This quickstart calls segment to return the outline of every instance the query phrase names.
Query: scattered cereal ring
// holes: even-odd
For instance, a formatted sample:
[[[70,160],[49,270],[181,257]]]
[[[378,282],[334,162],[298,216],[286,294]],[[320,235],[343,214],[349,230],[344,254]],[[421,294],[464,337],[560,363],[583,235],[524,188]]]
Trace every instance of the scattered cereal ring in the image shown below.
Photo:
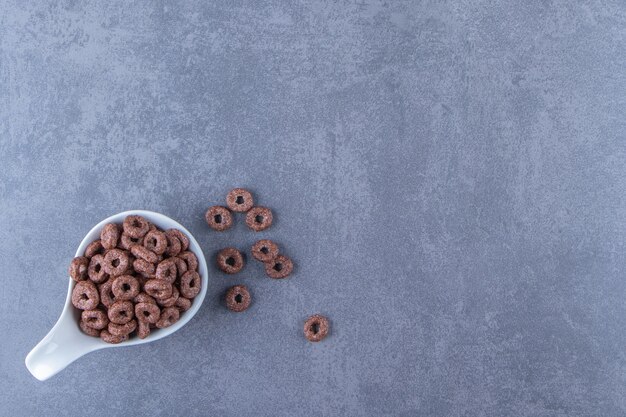
[[[132,302],[119,300],[113,303],[109,308],[107,313],[110,321],[116,324],[124,324],[128,322],[133,319],[134,315],[134,310]]]
[[[100,301],[100,299],[96,285],[92,281],[86,280],[88,281],[81,281],[76,283],[71,295],[72,303],[77,309],[84,310],[91,310],[95,309]]]
[[[145,235],[143,245],[145,248],[153,252],[158,255],[162,255],[165,251],[167,249],[168,243],[167,239],[164,233],[155,229],[154,231],[150,231]]]
[[[142,238],[149,230],[150,224],[144,217],[136,215],[127,216],[124,220],[123,227],[124,233],[132,237],[137,238]]]
[[[157,279],[151,279],[145,283],[144,287],[144,291],[149,295],[157,299],[164,299],[170,297],[172,294],[172,284],[166,281]]]
[[[82,331],[86,334],[93,337],[99,337],[100,335],[100,330],[90,327],[82,320],[79,321],[79,326]]]
[[[100,330],[106,328],[109,322],[107,315],[104,311],[97,309],[92,310],[86,310],[81,313],[81,321],[85,323],[85,325],[94,329]]]
[[[178,258],[182,259],[186,262],[188,271],[196,271],[198,267],[198,262],[197,258],[193,252],[189,251],[184,251],[184,252],[179,253]]]
[[[181,244],[181,249],[182,251],[186,251],[189,247],[189,240],[187,236],[181,231],[177,229],[168,229],[165,233],[169,233],[178,238]]]
[[[163,307],[169,307],[174,306],[176,302],[179,297],[179,291],[174,285],[173,287],[171,296],[165,299],[157,299],[157,304]]]
[[[187,271],[180,279],[180,292],[184,298],[192,298],[196,297],[199,293],[201,288],[201,279],[199,274],[195,271]]]
[[[251,302],[251,296],[246,286],[244,285],[235,285],[227,290],[225,296],[225,300],[227,308],[232,311],[237,312],[241,312],[245,310],[250,306]]]
[[[156,323],[156,328],[165,328],[171,326],[179,320],[180,314],[179,310],[175,307],[167,307],[162,310],[160,318]]]
[[[116,276],[124,274],[127,270],[129,266],[129,257],[127,253],[120,249],[111,249],[106,252],[104,256],[104,261],[102,267],[106,273],[112,276]]]
[[[149,250],[143,246],[136,245],[131,247],[130,251],[136,258],[145,260],[150,263],[156,263],[158,260],[158,255],[153,252]]]
[[[139,258],[141,259],[136,259],[133,263],[133,267],[135,271],[143,274],[151,276],[155,275],[156,271],[156,267],[155,264],[146,261],[146,260]]]
[[[312,342],[318,342],[325,338],[329,331],[329,322],[327,318],[323,316],[317,314],[312,316],[307,319],[304,325],[304,334],[307,339]]]
[[[137,279],[130,275],[122,275],[114,279],[112,286],[112,291],[117,301],[118,300],[132,300],[139,294],[140,290],[140,285]]]
[[[115,278],[110,278],[105,282],[99,285],[99,289],[100,301],[106,308],[110,307],[116,300],[115,296],[112,291],[112,285]]]
[[[283,255],[279,255],[271,261],[265,264],[265,271],[267,275],[271,278],[276,279],[281,279],[286,277],[292,273],[293,269],[293,263],[290,258]]]
[[[148,336],[150,335],[150,324],[146,322],[140,321],[138,323],[137,334],[140,339],[144,339]]]
[[[245,212],[252,208],[254,204],[253,196],[250,192],[242,188],[235,188],[228,193],[226,198],[226,202],[229,209],[235,212]]]
[[[86,257],[76,257],[71,261],[68,272],[71,278],[75,281],[82,281],[88,278],[88,271],[90,260]]]
[[[272,212],[269,208],[263,207],[254,207],[248,211],[246,215],[246,225],[253,230],[258,232],[266,229],[270,227],[273,221],[273,217]]]
[[[126,250],[131,250],[132,246],[139,245],[143,245],[143,237],[139,238],[135,238],[125,233],[122,233],[119,244],[120,247]]]
[[[128,335],[121,336],[117,336],[113,335],[107,330],[103,330],[100,332],[100,336],[102,340],[108,343],[115,344],[121,343],[122,342],[128,340]]]
[[[107,280],[109,276],[105,271],[103,267],[104,263],[104,256],[100,254],[96,254],[91,258],[90,263],[88,267],[88,273],[89,279],[95,283],[101,283]]]
[[[279,253],[279,249],[277,244],[272,241],[268,239],[263,239],[258,241],[252,246],[251,251],[253,257],[257,260],[263,262],[268,262],[274,259]]]
[[[135,297],[133,301],[137,304],[140,303],[147,303],[156,304],[156,300],[145,292],[141,292]]]
[[[232,216],[230,211],[226,207],[218,206],[211,206],[205,214],[205,219],[208,225],[213,229],[218,231],[222,231],[227,229],[231,227],[233,222]]]
[[[103,227],[101,231],[100,238],[102,246],[106,249],[114,249],[117,245],[120,234],[120,231],[117,225],[113,223],[108,223]]]
[[[222,250],[218,252],[216,259],[217,265],[220,270],[228,274],[234,274],[240,272],[244,266],[244,260],[242,255],[240,251],[235,248],[229,247]]]
[[[190,299],[181,296],[180,295],[176,301],[175,306],[182,312],[188,311],[192,304],[192,303]]]
[[[142,302],[135,305],[135,315],[137,319],[141,322],[145,322],[154,324],[159,320],[161,312],[160,308],[154,303],[146,302]]]
[[[172,284],[174,283],[177,277],[177,270],[176,263],[173,259],[169,258],[159,263],[156,269],[156,279],[164,280]]]
[[[97,240],[92,242],[86,247],[84,255],[89,258],[93,257],[94,255],[101,254],[104,252],[104,248],[100,240]]]
[[[108,323],[108,332],[115,336],[123,336],[128,335],[134,331],[137,327],[137,320],[134,319],[124,324]]]
[[[182,259],[178,257],[174,257],[170,258],[173,259],[176,264],[177,270],[177,276],[180,277],[186,272],[187,272],[188,268],[187,263]]]
[[[182,245],[180,239],[175,234],[170,231],[166,231],[165,236],[167,240],[167,247],[165,251],[165,254],[170,257],[178,255],[182,249]]]

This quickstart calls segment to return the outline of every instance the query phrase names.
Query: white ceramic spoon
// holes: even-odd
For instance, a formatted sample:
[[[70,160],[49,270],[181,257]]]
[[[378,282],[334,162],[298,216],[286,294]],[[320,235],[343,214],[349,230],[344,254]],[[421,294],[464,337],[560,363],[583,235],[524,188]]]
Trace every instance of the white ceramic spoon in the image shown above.
[[[198,271],[201,277],[202,287],[200,292],[194,300],[190,309],[181,314],[179,321],[169,327],[162,329],[153,329],[149,336],[144,339],[135,337],[119,344],[109,344],[98,338],[92,337],[82,333],[78,326],[80,311],[73,307],[71,300],[71,295],[75,282],[68,276],[69,286],[64,308],[57,322],[47,335],[35,346],[25,359],[26,366],[33,376],[42,381],[51,377],[85,354],[104,348],[124,347],[156,341],[175,332],[186,324],[197,312],[201,306],[206,294],[208,281],[206,260],[199,245],[193,236],[182,226],[177,222],[166,216],[158,213],[142,210],[133,210],[117,214],[102,221],[92,228],[82,241],[76,252],[76,256],[82,256],[87,245],[93,241],[99,238],[102,227],[106,224],[111,222],[121,224],[127,215],[140,215],[164,230],[171,228],[177,228],[186,234],[190,240],[189,248],[196,256],[198,260]]]

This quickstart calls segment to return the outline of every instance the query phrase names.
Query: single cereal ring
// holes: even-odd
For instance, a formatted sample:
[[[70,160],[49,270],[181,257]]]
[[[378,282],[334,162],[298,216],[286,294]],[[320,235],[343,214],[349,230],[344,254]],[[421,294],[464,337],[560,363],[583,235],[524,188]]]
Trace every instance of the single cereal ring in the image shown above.
[[[104,248],[100,240],[97,240],[92,242],[86,247],[84,255],[85,256],[89,258],[93,257],[94,255],[101,254],[104,252]]]
[[[110,278],[104,283],[99,285],[100,302],[107,308],[117,301],[112,291],[112,285],[115,278]]]
[[[163,299],[167,298],[171,296],[173,291],[172,284],[166,281],[157,279],[151,279],[144,284],[144,291],[149,295],[157,299]]]
[[[128,254],[124,251],[120,249],[111,249],[106,252],[104,256],[104,261],[102,267],[106,273],[112,276],[116,276],[124,274],[127,270],[129,266],[129,258]]]
[[[156,279],[164,280],[172,284],[174,283],[177,277],[177,270],[176,263],[173,259],[169,258],[159,263],[156,269]]]
[[[85,323],[85,325],[94,329],[100,330],[106,328],[109,322],[107,315],[104,311],[97,309],[92,310],[86,310],[81,313],[81,321]]]
[[[180,314],[179,310],[175,307],[167,307],[162,310],[160,318],[156,323],[156,328],[163,328],[171,326],[179,320]]]
[[[251,251],[253,257],[257,260],[263,262],[268,262],[272,260],[279,255],[279,248],[277,244],[272,241],[268,239],[263,239],[258,241],[252,246]]]
[[[251,302],[251,296],[246,286],[244,285],[235,285],[227,290],[225,296],[225,300],[227,308],[232,311],[237,312],[241,312],[245,310],[250,306]]]
[[[155,264],[145,261],[147,260],[141,259],[136,259],[133,263],[133,267],[136,272],[152,276],[156,274],[156,268]]]
[[[235,212],[245,212],[252,208],[254,204],[253,196],[250,192],[242,188],[235,188],[228,193],[226,198],[226,202],[229,209]]]
[[[277,255],[272,261],[265,263],[265,271],[267,275],[271,278],[276,279],[281,279],[286,277],[292,273],[293,269],[293,263],[290,258],[283,255]]]
[[[103,227],[101,231],[100,238],[102,246],[106,249],[112,249],[116,247],[120,236],[120,231],[117,224],[112,223],[108,223]]]
[[[100,336],[102,340],[108,343],[115,344],[121,343],[122,342],[128,340],[128,335],[121,336],[117,336],[113,335],[107,330],[103,330],[100,332]]]
[[[156,304],[156,300],[145,292],[141,292],[135,297],[133,301],[137,304],[140,303],[147,303]]]
[[[201,278],[199,274],[195,271],[187,271],[180,279],[180,293],[183,297],[188,298],[192,298],[196,297],[199,293],[201,288]]]
[[[103,267],[104,263],[104,256],[100,254],[96,254],[91,258],[90,263],[88,267],[88,273],[89,279],[95,283],[101,283],[107,280],[109,276],[105,271]]]
[[[189,251],[184,251],[184,252],[179,253],[178,258],[182,259],[186,262],[188,271],[196,271],[198,267],[198,261],[196,256],[193,252]]]
[[[150,324],[146,322],[140,321],[138,323],[137,334],[140,339],[144,339],[148,336],[150,335]]]
[[[169,307],[174,306],[180,294],[179,291],[176,286],[173,286],[172,292],[171,296],[165,299],[157,299],[157,304],[163,307]]]
[[[181,296],[180,295],[176,301],[175,306],[182,312],[188,311],[192,304],[192,303],[190,299]]]
[[[71,278],[75,281],[82,281],[88,278],[88,271],[90,262],[89,258],[85,257],[75,257],[71,262],[68,271]]]
[[[157,322],[160,317],[161,311],[158,305],[148,302],[142,302],[135,305],[135,315],[138,320],[153,324]]]
[[[246,215],[246,223],[248,227],[257,232],[264,230],[270,227],[273,221],[273,217],[272,212],[269,208],[263,207],[254,207],[248,211]]]
[[[132,255],[139,259],[142,259],[150,263],[157,263],[159,257],[155,253],[149,250],[143,246],[137,245],[131,247],[130,251],[131,251]]]
[[[225,248],[218,252],[216,259],[217,267],[223,272],[230,274],[234,274],[240,272],[244,266],[244,260],[242,254],[235,248],[229,247]]]
[[[163,232],[156,230],[150,231],[145,235],[143,245],[145,248],[159,255],[163,254],[167,248],[168,244],[167,238]]]
[[[86,334],[93,337],[99,337],[100,335],[100,330],[93,328],[88,326],[87,323],[82,320],[80,321],[79,322],[79,326],[82,331]]]
[[[180,240],[177,235],[170,231],[166,231],[165,236],[167,240],[167,247],[165,251],[165,255],[172,257],[178,255],[182,250],[182,245]]]
[[[72,303],[77,309],[84,310],[92,310],[96,308],[100,301],[100,299],[96,285],[92,281],[86,280],[88,281],[81,281],[76,283],[71,296]]]
[[[123,224],[123,229],[124,233],[131,237],[136,238],[142,238],[149,230],[150,224],[144,217],[136,215],[132,215],[125,218]]]
[[[323,316],[317,314],[312,316],[307,319],[304,325],[304,334],[307,339],[312,342],[318,342],[325,338],[329,331],[329,322],[327,318]]]
[[[134,319],[124,324],[108,323],[108,332],[115,336],[121,336],[128,335],[134,331],[137,327],[137,320]]]
[[[178,257],[173,257],[169,259],[173,259],[176,264],[177,270],[177,276],[180,277],[186,272],[187,272],[188,268],[187,263],[182,259]]]
[[[131,246],[139,245],[143,245],[143,241],[144,239],[143,237],[139,238],[135,238],[125,233],[122,233],[120,240],[119,245],[122,249],[129,250],[133,247]]]
[[[134,315],[134,309],[132,301],[126,301],[118,300],[111,305],[107,313],[110,321],[116,324],[124,324],[128,322],[133,319]]]
[[[187,236],[181,231],[177,229],[169,229],[166,231],[166,235],[168,233],[178,238],[181,244],[181,249],[182,251],[186,251],[189,247],[189,240]]]
[[[224,231],[232,226],[233,220],[231,213],[226,207],[218,206],[211,206],[205,214],[205,219],[208,225],[213,229],[219,231]]]
[[[118,300],[132,300],[139,294],[140,290],[140,285],[138,280],[134,277],[130,275],[122,275],[114,279],[112,286],[112,291],[117,301]]]

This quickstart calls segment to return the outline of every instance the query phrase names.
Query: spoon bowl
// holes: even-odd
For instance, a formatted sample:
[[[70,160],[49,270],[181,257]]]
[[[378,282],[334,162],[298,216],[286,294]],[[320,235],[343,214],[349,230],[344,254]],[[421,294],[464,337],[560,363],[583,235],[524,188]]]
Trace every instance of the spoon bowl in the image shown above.
[[[174,228],[181,230],[189,239],[189,250],[195,254],[198,260],[198,272],[201,278],[202,285],[200,293],[194,298],[190,309],[181,314],[180,318],[176,323],[169,327],[161,329],[153,329],[148,337],[141,339],[136,336],[119,344],[109,344],[98,338],[86,335],[80,329],[78,325],[81,312],[72,305],[71,295],[76,282],[69,278],[68,292],[63,310],[57,322],[49,332],[32,350],[25,359],[26,366],[33,376],[42,381],[51,377],[85,354],[101,349],[131,346],[155,341],[174,333],[185,325],[199,310],[206,295],[208,283],[207,267],[205,258],[199,244],[187,229],[172,219],[162,214],[143,210],[131,210],[114,215],[105,219],[92,228],[82,241],[77,250],[75,256],[83,256],[85,249],[90,243],[99,238],[101,229],[108,223],[114,223],[121,224],[126,216],[139,214],[163,230]]]

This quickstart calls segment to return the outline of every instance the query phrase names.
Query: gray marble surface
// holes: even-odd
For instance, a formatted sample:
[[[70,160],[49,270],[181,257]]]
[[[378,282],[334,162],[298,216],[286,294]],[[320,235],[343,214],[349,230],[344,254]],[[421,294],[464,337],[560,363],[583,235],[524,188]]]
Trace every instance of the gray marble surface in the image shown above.
[[[626,416],[626,221],[626,4],[622,1],[474,1],[203,1],[105,2],[0,0],[0,416],[205,416]],[[185,224],[199,240],[210,263],[216,251],[228,244],[247,249],[259,236],[276,239],[298,263],[292,279],[272,282],[253,261],[234,278],[212,271],[206,302],[196,317],[179,333],[150,345],[91,353],[46,383],[38,382],[25,369],[23,358],[55,322],[65,298],[67,265],[85,232],[110,214],[137,207],[161,212]],[[231,232],[210,232],[202,219],[207,206],[220,202],[232,186],[248,187],[277,214],[275,226],[263,233],[248,232],[240,217]],[[246,283],[254,295],[254,306],[244,314],[229,313],[220,303],[221,292],[234,283]],[[307,343],[302,336],[303,319],[319,311],[332,319],[332,335],[320,344]]]

